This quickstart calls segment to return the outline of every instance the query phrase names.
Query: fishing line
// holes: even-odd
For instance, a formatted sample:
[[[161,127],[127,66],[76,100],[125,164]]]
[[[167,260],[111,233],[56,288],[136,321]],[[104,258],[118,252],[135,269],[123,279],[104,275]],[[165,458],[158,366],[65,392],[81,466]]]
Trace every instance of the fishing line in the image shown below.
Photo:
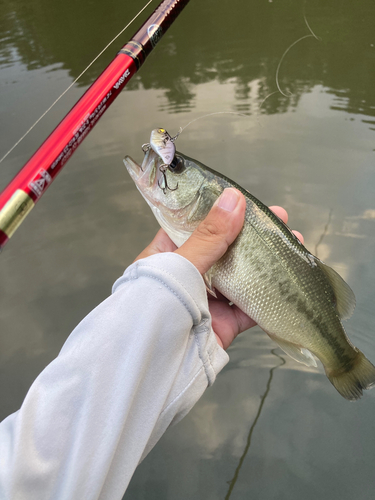
[[[265,97],[260,104],[256,116],[257,120],[260,125],[259,118],[260,111],[264,103],[268,98],[277,93],[281,93],[285,97],[290,97],[294,94],[287,90],[288,94],[284,93],[281,88],[279,82],[279,74],[282,63],[290,49],[302,40],[313,36],[316,40],[321,41],[322,39],[315,34],[311,28],[307,20],[305,12],[303,11],[303,17],[306,25],[310,33],[301,37],[290,45],[285,51],[282,56],[278,64],[275,77],[277,89]],[[217,112],[209,113],[191,120],[188,124],[180,128],[179,132],[176,134],[175,139],[179,138],[178,137],[188,126],[197,121],[210,116],[222,114],[231,114],[248,118],[251,115],[242,113],[227,111],[221,111]],[[305,7],[306,1],[304,4],[304,11],[305,11]]]
[[[280,68],[285,57],[291,48],[304,39],[309,37],[313,37],[319,41],[323,40],[315,34],[311,28],[308,22],[306,17],[305,10],[306,0],[303,9],[303,16],[305,23],[307,27],[310,32],[310,35],[306,35],[300,38],[291,44],[286,50],[283,54],[281,58],[277,67],[275,81],[276,79],[276,85],[278,90],[271,93],[262,101],[259,107],[258,114],[262,106],[267,99],[279,91],[284,97],[289,97],[294,96],[292,92],[288,91],[287,90],[288,94],[284,93],[281,89],[279,83],[279,74]]]
[[[322,39],[316,35],[315,34],[311,28],[307,20],[305,10],[307,0],[305,0],[303,8],[303,15],[305,22],[306,25],[310,32],[318,41],[322,41]]]
[[[221,114],[233,114],[238,116],[242,116],[248,118],[250,117],[250,115],[237,112],[227,111],[221,111],[219,112],[214,112],[203,115],[196,118],[187,123],[184,127],[179,126],[179,132],[178,130],[177,134],[171,139],[173,143],[179,136],[188,126],[197,121],[210,116]]]
[[[233,114],[239,116],[247,117],[247,118],[251,115],[236,112],[228,111],[222,111],[218,112],[215,112],[203,115],[192,120],[186,125],[184,127],[180,127],[180,130],[176,137],[177,138],[182,132],[185,129],[191,124],[199,120],[207,117],[210,116],[221,114]]]
[[[265,97],[260,104],[258,110],[258,114],[257,116],[258,118],[260,113],[259,113],[262,106],[265,101],[270,97],[275,94],[279,92],[280,91],[276,90]],[[259,120],[258,121],[260,124]]]
[[[283,96],[288,97],[290,97],[294,94],[288,90],[288,94],[284,93],[281,89],[280,85],[279,84],[279,71],[282,63],[286,55],[293,46],[294,46],[302,40],[310,37],[314,37],[314,35],[310,34],[302,37],[297,40],[290,45],[286,50],[282,56],[279,62],[276,72],[276,78],[275,76],[276,84],[278,90]]]
[[[113,43],[117,38],[123,34],[125,30],[129,27],[150,4],[154,0],[149,0],[145,5],[121,31],[110,41],[79,75],[60,95],[30,127],[8,151],[0,160],[0,164],[36,126],[57,103],[79,80],[98,59]],[[279,62],[276,72],[276,85],[278,90],[271,93],[264,98],[258,109],[258,113],[266,100],[279,91],[283,96],[288,97],[293,95],[289,90],[287,94],[282,91],[279,84],[279,73],[281,65],[285,57],[291,48],[302,40],[309,37],[313,37],[321,42],[321,38],[317,37],[311,28],[304,12],[303,16],[307,27],[311,34],[303,36],[294,42],[286,49]],[[184,127],[180,127],[180,131],[176,135],[176,139],[188,126],[197,121],[210,116],[222,114],[231,114],[248,118],[250,115],[242,113],[227,111],[221,111],[207,114],[196,118],[187,123]]]
[[[77,82],[88,70],[97,60],[110,46],[139,16],[148,6],[154,0],[149,0],[146,4],[135,16],[101,51],[89,64],[81,73],[62,93],[50,106],[35,122],[15,144],[11,148],[0,160],[0,164],[18,145],[33,129],[44,117],[55,105]]]

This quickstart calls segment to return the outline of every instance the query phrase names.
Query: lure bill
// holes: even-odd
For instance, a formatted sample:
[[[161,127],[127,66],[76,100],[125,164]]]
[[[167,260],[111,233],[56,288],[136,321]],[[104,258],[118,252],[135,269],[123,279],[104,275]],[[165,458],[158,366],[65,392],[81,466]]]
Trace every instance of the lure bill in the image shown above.
[[[341,395],[348,400],[355,400],[361,397],[363,389],[370,389],[375,383],[375,368],[359,349],[354,346],[346,335],[342,322],[353,314],[356,300],[351,289],[335,271],[309,252],[282,221],[260,201],[233,181],[195,160],[173,149],[174,144],[164,129],[155,129],[151,135],[151,147],[146,148],[143,163],[139,165],[127,155],[124,160],[127,170],[161,226],[177,246],[181,246],[206,216],[215,201],[226,187],[234,187],[240,190],[246,198],[247,207],[243,229],[228,251],[210,270],[205,277],[206,285],[212,290],[217,290],[257,322],[260,327],[292,358],[308,366],[316,366],[315,357],[320,360],[330,381]],[[166,164],[165,150],[169,154],[174,153],[174,158]],[[164,186],[177,187],[169,190]]]

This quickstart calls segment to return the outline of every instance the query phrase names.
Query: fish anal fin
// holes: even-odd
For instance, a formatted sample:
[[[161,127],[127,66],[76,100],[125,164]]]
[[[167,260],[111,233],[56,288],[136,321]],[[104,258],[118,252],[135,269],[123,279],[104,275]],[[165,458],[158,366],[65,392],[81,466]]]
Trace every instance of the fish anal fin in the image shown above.
[[[322,262],[318,258],[314,257],[316,263],[325,275],[330,283],[333,289],[335,295],[336,301],[335,307],[338,314],[341,319],[346,319],[350,318],[354,311],[356,303],[355,295],[349,286],[337,272],[333,269]]]
[[[314,357],[308,349],[304,348],[280,338],[274,335],[269,334],[273,341],[275,341],[283,351],[293,359],[298,362],[310,367],[317,367],[316,361]]]

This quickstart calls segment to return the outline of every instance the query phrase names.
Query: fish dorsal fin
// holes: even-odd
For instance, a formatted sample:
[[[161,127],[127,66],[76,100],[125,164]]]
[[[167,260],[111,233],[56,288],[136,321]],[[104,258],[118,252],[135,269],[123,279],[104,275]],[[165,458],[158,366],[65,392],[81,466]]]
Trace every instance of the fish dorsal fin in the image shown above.
[[[338,314],[341,319],[347,319],[351,317],[355,308],[356,302],[355,296],[353,292],[349,286],[337,272],[333,269],[322,262],[318,258],[314,257],[316,263],[326,276],[332,287],[335,295],[336,301],[335,307]]]
[[[309,350],[287,341],[277,336],[268,334],[272,340],[276,342],[285,353],[298,362],[310,367],[317,367],[316,361],[314,357]]]

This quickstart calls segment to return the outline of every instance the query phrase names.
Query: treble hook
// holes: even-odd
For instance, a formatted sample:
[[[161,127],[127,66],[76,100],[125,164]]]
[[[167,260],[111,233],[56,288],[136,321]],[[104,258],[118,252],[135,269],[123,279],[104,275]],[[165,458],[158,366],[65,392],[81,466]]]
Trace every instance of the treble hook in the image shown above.
[[[142,145],[141,148],[145,155],[151,148],[151,144],[150,143],[146,143]],[[140,170],[143,172],[142,166],[140,166]]]
[[[164,183],[164,187],[161,186],[160,181],[159,179],[158,183],[158,187],[162,189],[164,194],[166,194],[167,190],[174,191],[178,189],[178,182],[175,188],[170,188],[168,185],[166,174],[165,172],[169,166],[168,164],[162,164],[159,168],[159,169],[163,176]]]

